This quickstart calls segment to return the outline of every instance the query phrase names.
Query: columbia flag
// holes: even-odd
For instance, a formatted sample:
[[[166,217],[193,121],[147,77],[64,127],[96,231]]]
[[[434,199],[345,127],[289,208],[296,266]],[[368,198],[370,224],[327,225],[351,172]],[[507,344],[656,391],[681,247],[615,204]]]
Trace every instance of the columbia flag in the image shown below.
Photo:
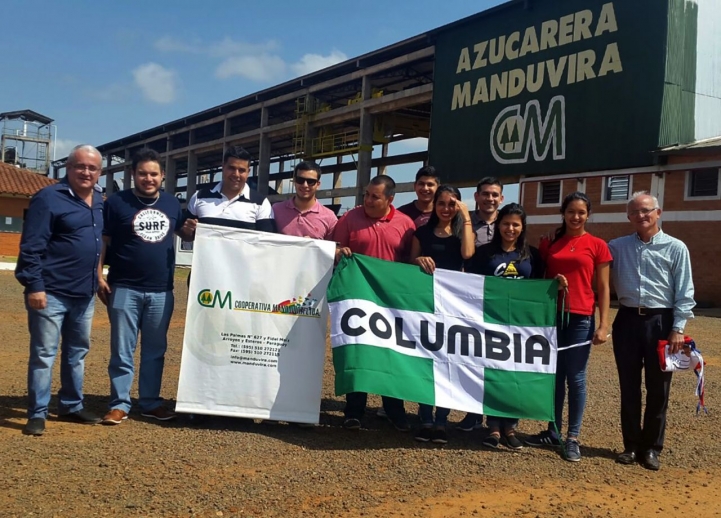
[[[555,323],[557,288],[556,281],[503,279],[437,269],[434,275],[425,274],[416,266],[390,262],[355,254],[339,263],[328,289],[331,317],[331,340],[336,378],[336,395],[359,391],[395,397],[405,400],[495,416],[545,420],[554,420],[554,394],[557,348]]]

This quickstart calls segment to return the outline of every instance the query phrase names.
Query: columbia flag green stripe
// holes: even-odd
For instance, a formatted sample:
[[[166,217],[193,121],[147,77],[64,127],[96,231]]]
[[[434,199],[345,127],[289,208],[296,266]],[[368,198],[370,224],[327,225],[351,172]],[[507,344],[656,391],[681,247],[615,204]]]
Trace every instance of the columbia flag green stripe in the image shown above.
[[[427,275],[415,266],[388,262],[356,254],[340,262],[328,288],[336,395],[359,392],[383,395],[410,401],[503,417],[551,421],[554,417],[554,399],[556,356],[556,318],[557,282],[549,280],[514,280],[458,274],[454,272],[437,272],[435,276]]]
[[[347,345],[333,348],[333,359],[336,372],[335,387],[336,395],[342,395],[351,392],[364,392],[395,397],[405,400],[433,405],[435,401],[435,387],[433,367],[433,360],[400,354],[389,349],[364,345]]]
[[[344,257],[338,265],[329,285],[327,293],[329,303],[350,299],[361,299],[371,301],[382,307],[429,313],[434,313],[433,277],[422,272],[418,266],[390,262],[354,253],[351,257]]]
[[[552,327],[556,325],[556,302],[558,294],[557,281],[541,280],[517,280],[498,278],[488,275],[485,279],[484,292],[484,321],[488,323],[524,327]]]
[[[486,368],[484,372],[484,414],[502,417],[554,421],[555,417],[553,396],[555,388],[555,375],[527,372],[518,372]],[[505,283],[512,282],[506,279]]]

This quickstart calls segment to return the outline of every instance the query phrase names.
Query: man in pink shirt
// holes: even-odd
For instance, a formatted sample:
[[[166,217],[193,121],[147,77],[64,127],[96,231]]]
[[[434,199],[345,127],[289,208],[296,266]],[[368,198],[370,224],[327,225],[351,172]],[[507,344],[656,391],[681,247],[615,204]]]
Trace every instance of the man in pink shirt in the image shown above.
[[[316,197],[316,193],[320,186],[321,180],[321,169],[317,163],[309,161],[302,161],[295,166],[293,178],[296,194],[291,198],[273,205],[273,212],[277,231],[282,234],[330,241],[338,219],[334,212],[321,204]],[[299,427],[305,428],[314,426],[306,423],[298,423]]]
[[[292,198],[274,205],[273,210],[277,231],[281,234],[325,240],[332,240],[332,234],[338,220],[334,212],[320,204],[316,197],[321,181],[321,170],[319,165],[314,162],[303,161],[296,165],[293,177],[296,193]]]
[[[408,261],[411,243],[415,229],[415,224],[408,216],[396,210],[392,204],[396,184],[389,176],[381,175],[373,178],[365,190],[363,205],[350,210],[339,220],[332,235],[338,246],[337,257],[358,253],[389,261],[400,262]],[[360,428],[367,401],[367,393],[354,392],[346,395],[345,419],[342,427],[352,430]],[[388,418],[398,431],[406,431],[410,429],[402,400],[383,396],[383,407]]]

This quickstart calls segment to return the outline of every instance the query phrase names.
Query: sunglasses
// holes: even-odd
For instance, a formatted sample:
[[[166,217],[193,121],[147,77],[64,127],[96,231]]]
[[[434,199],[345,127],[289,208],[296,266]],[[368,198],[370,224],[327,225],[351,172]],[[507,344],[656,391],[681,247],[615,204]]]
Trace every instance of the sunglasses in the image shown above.
[[[315,186],[318,182],[318,180],[316,179],[305,178],[299,177],[294,177],[294,182],[299,185],[303,185],[304,183],[311,187]]]

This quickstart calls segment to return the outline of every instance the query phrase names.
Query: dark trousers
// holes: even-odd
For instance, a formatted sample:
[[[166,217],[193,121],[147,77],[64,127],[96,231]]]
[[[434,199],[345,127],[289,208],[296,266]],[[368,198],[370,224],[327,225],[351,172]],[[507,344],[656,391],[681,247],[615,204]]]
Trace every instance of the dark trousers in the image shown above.
[[[666,309],[652,315],[638,315],[638,308],[625,308],[621,306],[613,324],[613,340],[614,354],[618,371],[621,395],[621,421],[624,446],[624,450],[644,452],[651,449],[661,453],[663,446],[672,373],[661,371],[657,351],[658,341],[667,339],[673,324],[673,309]],[[642,426],[642,411],[641,370],[645,372],[646,406]]]
[[[362,419],[366,408],[368,394],[363,392],[353,392],[346,394],[346,405],[344,411],[345,419]],[[395,420],[405,414],[404,402],[399,399],[390,397],[382,396],[383,407],[387,415],[391,420]]]

